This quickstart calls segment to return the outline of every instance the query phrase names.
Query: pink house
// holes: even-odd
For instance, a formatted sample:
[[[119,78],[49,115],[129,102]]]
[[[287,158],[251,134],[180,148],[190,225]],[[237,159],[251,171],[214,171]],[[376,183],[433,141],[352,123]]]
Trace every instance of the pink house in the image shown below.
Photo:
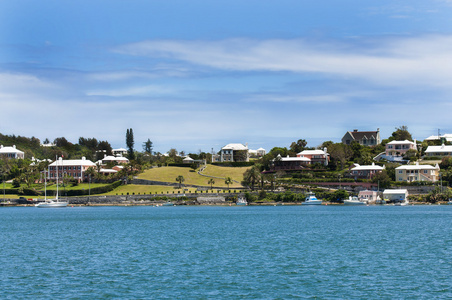
[[[388,156],[404,156],[407,151],[412,150],[417,150],[416,145],[416,140],[413,142],[406,140],[402,141],[392,141],[386,144],[385,154]]]
[[[322,149],[324,150],[305,150],[297,154],[297,157],[300,157],[305,158],[310,160],[310,164],[317,163],[323,164],[323,165],[327,166],[329,161],[329,155],[327,152],[327,148]]]
[[[82,159],[74,160],[64,160],[61,158],[54,162],[49,165],[49,176],[50,180],[56,180],[57,176],[61,179],[63,177],[71,177],[79,181],[79,182],[84,180],[86,176],[85,174],[86,170],[90,167],[97,167],[94,163],[89,160],[86,160],[84,156]]]

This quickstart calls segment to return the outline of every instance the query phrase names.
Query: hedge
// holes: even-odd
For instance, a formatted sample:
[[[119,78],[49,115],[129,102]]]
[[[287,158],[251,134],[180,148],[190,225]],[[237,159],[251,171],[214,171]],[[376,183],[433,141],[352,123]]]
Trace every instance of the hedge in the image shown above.
[[[228,167],[245,167],[252,166],[256,163],[252,161],[248,162],[215,162],[211,163],[212,165]]]

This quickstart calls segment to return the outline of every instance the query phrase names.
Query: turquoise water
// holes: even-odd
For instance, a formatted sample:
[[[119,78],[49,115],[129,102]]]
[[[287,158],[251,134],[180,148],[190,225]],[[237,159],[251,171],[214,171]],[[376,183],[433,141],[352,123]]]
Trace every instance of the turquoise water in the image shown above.
[[[0,287],[2,299],[256,299],[316,298],[321,299],[441,299],[452,298],[452,236],[451,231],[452,205],[396,207],[392,206],[341,207],[327,206],[317,207],[295,206],[260,207],[81,207],[60,209],[16,208],[0,208],[0,239],[2,246],[0,257]]]

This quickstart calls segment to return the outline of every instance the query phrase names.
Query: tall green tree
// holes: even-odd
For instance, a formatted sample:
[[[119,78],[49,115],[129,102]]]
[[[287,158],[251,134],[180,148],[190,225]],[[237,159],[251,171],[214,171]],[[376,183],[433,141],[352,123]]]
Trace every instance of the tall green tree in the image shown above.
[[[127,129],[126,136],[126,143],[128,150],[128,158],[131,160],[135,159],[134,158],[134,140],[133,129],[131,128],[129,129]]]
[[[152,154],[153,146],[153,145],[152,141],[148,138],[148,140],[144,143],[143,144],[143,148],[144,152],[148,154]]]

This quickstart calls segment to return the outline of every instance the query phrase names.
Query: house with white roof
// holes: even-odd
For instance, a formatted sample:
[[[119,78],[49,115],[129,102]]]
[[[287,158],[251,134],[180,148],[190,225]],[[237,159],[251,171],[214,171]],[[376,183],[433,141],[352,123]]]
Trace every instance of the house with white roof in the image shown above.
[[[417,150],[416,143],[416,139],[414,142],[407,140],[403,140],[405,141],[392,141],[386,144],[385,154],[388,156],[404,156],[407,151],[412,150]]]
[[[407,189],[387,189],[383,191],[383,196],[384,200],[394,202],[406,202],[409,194]]]
[[[64,160],[60,158],[49,165],[48,169],[49,175],[49,180],[56,180],[57,177],[60,178],[68,176],[78,180],[79,182],[83,181],[88,178],[85,174],[86,170],[90,167],[96,167],[96,164],[89,160],[84,157],[82,159],[68,160]]]
[[[424,140],[426,141],[437,141],[441,140],[443,142],[452,142],[452,134],[445,134],[443,135],[435,135],[429,136],[429,137]]]
[[[412,182],[421,181],[427,181],[434,182],[438,181],[440,168],[437,163],[436,166],[428,165],[420,165],[418,162],[414,165],[406,165],[395,168],[396,174],[395,172],[396,181]]]
[[[272,171],[286,171],[301,170],[311,163],[310,159],[306,157],[282,157],[279,153],[278,156],[272,161],[271,168]]]
[[[24,159],[24,152],[20,150],[18,150],[14,144],[12,147],[0,145],[0,157],[6,158],[9,159]]]
[[[115,156],[126,156],[128,152],[127,149],[121,148],[117,148],[119,149],[114,149],[112,150],[112,154]]]
[[[256,150],[252,150],[250,149],[249,151],[250,157],[254,157],[259,158],[265,156],[266,152],[267,151],[263,148],[260,148]]]
[[[329,155],[327,152],[327,147],[322,150],[318,149],[314,150],[305,150],[297,154],[297,157],[301,157],[306,158],[310,160],[310,164],[319,163],[324,165],[327,166],[330,158],[329,159]]]
[[[121,164],[125,164],[129,163],[129,161],[126,157],[120,156],[114,157],[116,156],[109,156],[105,155],[104,158],[96,162],[101,165],[105,165],[110,163]]]
[[[452,156],[452,145],[447,145],[443,144],[440,146],[428,146],[428,147],[425,152],[426,157],[427,156],[434,157],[439,157]]]
[[[247,145],[245,145],[238,143],[232,143],[225,146],[221,149],[219,157],[216,157],[216,160],[222,162],[229,162],[244,161],[248,162],[249,160],[249,150]]]
[[[365,190],[361,190],[363,191],[359,191],[358,195],[358,199],[361,201],[363,201],[369,204],[371,203],[375,203],[378,199],[378,195],[377,191]]]
[[[372,179],[373,176],[378,173],[385,169],[385,166],[374,165],[376,164],[372,162],[372,165],[363,165],[355,164],[350,168],[350,172],[349,174],[350,176],[355,178],[355,180],[359,178],[362,179]]]

